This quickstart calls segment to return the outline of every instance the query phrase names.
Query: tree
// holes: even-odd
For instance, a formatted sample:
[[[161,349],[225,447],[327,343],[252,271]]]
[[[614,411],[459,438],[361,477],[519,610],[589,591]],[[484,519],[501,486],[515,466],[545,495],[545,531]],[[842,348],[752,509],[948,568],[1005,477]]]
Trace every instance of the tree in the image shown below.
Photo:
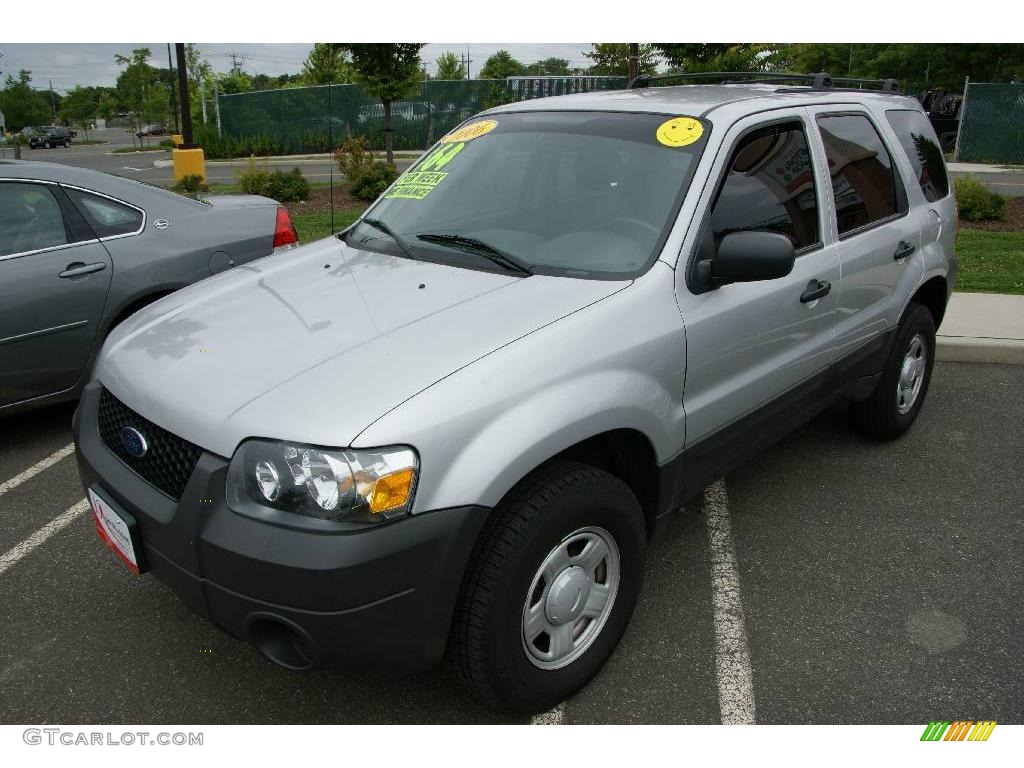
[[[780,61],[780,50],[783,46],[768,44],[734,43],[690,44],[677,44],[655,43],[654,48],[665,60],[671,72],[739,72],[768,71],[785,68],[787,62],[784,55]]]
[[[513,57],[509,51],[503,49],[498,51],[487,59],[479,73],[480,79],[504,79],[508,77],[521,76],[526,74],[526,66]]]
[[[239,70],[234,70],[227,73],[217,73],[216,76],[219,90],[221,94],[230,94],[250,92],[253,88],[253,82],[251,77],[247,74]]]
[[[449,51],[440,55],[437,59],[437,72],[435,78],[437,80],[463,80],[466,76],[466,68],[459,56],[453,52]]]
[[[315,43],[303,64],[301,75],[305,85],[324,85],[332,83],[348,83],[352,81],[352,67],[344,50],[327,43]]]
[[[629,53],[629,43],[594,43],[592,51],[583,54],[595,63],[588,70],[590,75],[628,77],[629,69],[628,59]],[[639,44],[638,75],[652,75],[656,72],[658,60],[653,46],[649,44]]]
[[[210,63],[203,57],[199,48],[194,43],[188,43],[185,47],[186,70],[188,75],[190,110],[192,114],[193,124],[197,124],[201,121],[203,113],[203,100],[212,101],[213,93],[213,72]]]
[[[50,122],[51,110],[49,97],[31,87],[31,72],[27,70],[20,70],[16,78],[10,75],[6,76],[4,89],[0,93],[0,111],[4,112],[8,130],[19,130],[27,126],[44,124]]]
[[[533,76],[567,76],[571,74],[568,60],[554,57],[551,57],[546,59],[535,62],[527,66],[525,74]]]
[[[61,105],[61,119],[68,125],[76,125],[82,129],[88,140],[88,131],[97,115],[98,111],[99,92],[97,88],[77,85],[65,95]]]
[[[385,43],[361,44],[335,43],[334,45],[347,51],[351,56],[355,82],[362,86],[364,90],[381,101],[383,112],[386,158],[388,163],[393,164],[393,140],[391,124],[391,103],[409,94],[421,82],[421,64],[419,53],[425,44],[411,43]]]
[[[168,110],[169,101],[168,94],[157,70],[147,64],[152,52],[147,48],[132,49],[131,56],[115,55],[115,62],[123,68],[116,81],[116,89],[118,100],[131,114],[132,134],[137,133],[153,111],[158,97],[162,99],[164,115]],[[140,145],[144,145],[144,140],[140,138]]]

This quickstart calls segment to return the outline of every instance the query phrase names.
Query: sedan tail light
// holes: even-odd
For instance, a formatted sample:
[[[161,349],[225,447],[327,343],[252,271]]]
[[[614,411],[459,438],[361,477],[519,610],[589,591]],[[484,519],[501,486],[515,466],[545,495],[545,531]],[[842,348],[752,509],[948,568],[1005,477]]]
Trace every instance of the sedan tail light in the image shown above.
[[[278,206],[277,210],[273,244],[275,251],[278,249],[292,247],[298,244],[299,239],[295,228],[286,209],[282,206]]]

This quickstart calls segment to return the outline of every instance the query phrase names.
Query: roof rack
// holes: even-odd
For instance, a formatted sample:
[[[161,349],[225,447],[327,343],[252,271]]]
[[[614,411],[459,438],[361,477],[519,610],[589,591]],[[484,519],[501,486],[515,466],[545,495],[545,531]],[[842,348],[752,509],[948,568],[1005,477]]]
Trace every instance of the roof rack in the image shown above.
[[[877,87],[880,91],[890,93],[902,93],[896,79],[876,79],[841,77],[832,77],[829,73],[823,72],[812,74],[777,72],[696,72],[636,77],[629,84],[628,88],[644,88],[668,80],[707,80],[722,83],[731,83],[742,82],[763,84],[778,83],[797,83],[809,85],[812,90],[860,90]],[[846,88],[836,88],[842,84]],[[784,91],[793,89],[778,89]]]

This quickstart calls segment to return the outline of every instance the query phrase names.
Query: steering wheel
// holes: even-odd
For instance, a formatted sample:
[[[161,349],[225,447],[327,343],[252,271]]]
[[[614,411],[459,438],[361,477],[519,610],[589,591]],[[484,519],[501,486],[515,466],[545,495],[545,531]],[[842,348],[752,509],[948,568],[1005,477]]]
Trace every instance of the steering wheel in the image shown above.
[[[617,231],[638,242],[643,242],[652,238],[656,240],[660,234],[660,230],[649,222],[635,217],[620,217],[603,226],[601,230],[608,231]],[[632,234],[628,233],[631,229]],[[633,236],[639,234],[639,237]]]

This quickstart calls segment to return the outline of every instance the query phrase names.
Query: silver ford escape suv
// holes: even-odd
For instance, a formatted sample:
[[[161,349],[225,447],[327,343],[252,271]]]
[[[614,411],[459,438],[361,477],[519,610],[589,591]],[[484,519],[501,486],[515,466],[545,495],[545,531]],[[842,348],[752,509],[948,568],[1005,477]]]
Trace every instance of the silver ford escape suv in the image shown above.
[[[160,300],[121,324],[107,339],[75,416],[77,456],[100,536],[134,573],[151,572],[198,612],[287,668],[304,669],[326,661],[394,669],[424,669],[447,657],[457,677],[490,706],[521,713],[545,710],[579,690],[609,659],[638,601],[646,543],[666,514],[830,404],[848,399],[856,424],[877,438],[896,439],[914,423],[924,402],[935,355],[935,335],[955,280],[955,203],[936,136],[918,103],[892,89],[842,91],[819,75],[808,85],[756,83],[635,88],[514,103],[486,111],[444,136],[345,232],[294,250],[287,260],[267,258],[236,267]]]

